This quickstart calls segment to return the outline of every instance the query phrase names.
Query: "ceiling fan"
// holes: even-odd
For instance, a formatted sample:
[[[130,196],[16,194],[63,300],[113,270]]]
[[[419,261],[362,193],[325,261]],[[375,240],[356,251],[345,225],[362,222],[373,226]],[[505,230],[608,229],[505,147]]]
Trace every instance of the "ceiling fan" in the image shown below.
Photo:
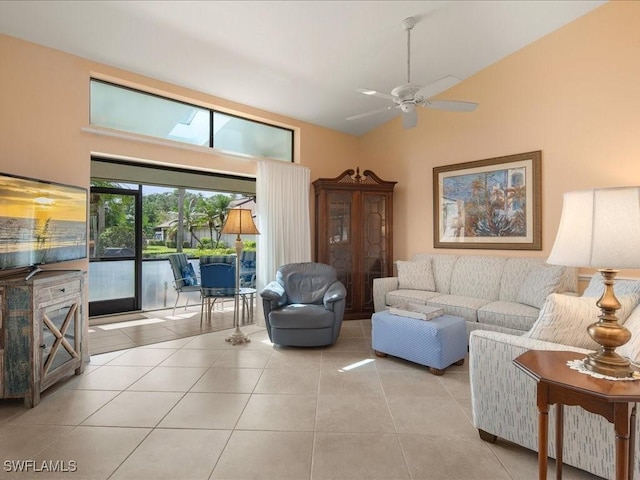
[[[392,90],[390,95],[370,89],[357,89],[355,90],[366,95],[387,99],[392,101],[394,105],[349,117],[345,120],[353,120],[380,113],[396,108],[401,109],[403,125],[406,130],[415,127],[417,123],[417,117],[416,106],[422,106],[427,108],[459,112],[470,112],[475,110],[479,104],[471,102],[443,100],[430,100],[429,98],[457,84],[461,81],[453,76],[446,76],[424,87],[412,84],[410,78],[410,33],[416,22],[415,17],[408,17],[402,21],[401,25],[407,32],[407,84],[398,86]]]

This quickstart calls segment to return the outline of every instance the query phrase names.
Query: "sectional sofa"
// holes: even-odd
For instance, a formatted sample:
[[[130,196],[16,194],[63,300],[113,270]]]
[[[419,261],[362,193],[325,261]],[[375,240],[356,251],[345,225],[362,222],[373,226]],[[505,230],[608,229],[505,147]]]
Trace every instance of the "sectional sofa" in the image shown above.
[[[578,287],[577,269],[570,267],[551,266],[544,263],[543,259],[485,255],[462,255],[418,253],[409,261],[396,261],[398,276],[373,279],[374,310],[378,311],[405,303],[411,303],[441,307],[448,314],[466,319],[468,332],[478,329],[521,335],[530,329],[538,317],[541,308],[547,296],[553,293],[563,293],[577,295]]]
[[[581,297],[552,295],[545,301],[539,318],[528,332],[522,335],[514,335],[491,331],[476,330],[471,333],[469,341],[469,361],[473,416],[473,421],[482,438],[487,441],[506,440],[536,451],[538,447],[538,412],[536,404],[536,382],[513,365],[513,359],[529,350],[567,350],[586,355],[598,347],[586,332],[587,326],[597,320],[599,310],[595,304],[603,290],[600,274],[595,274]],[[601,417],[578,407],[564,407],[563,462],[605,478],[614,478],[615,455],[614,446],[615,442],[613,425]],[[640,280],[618,280],[615,285],[616,295],[623,307],[617,312],[618,320],[632,332],[631,341],[617,349],[618,353],[628,358],[635,364],[640,363]],[[550,458],[555,456],[555,408],[551,408],[549,416],[548,449]],[[640,478],[640,441],[635,441],[634,478]],[[636,432],[640,432],[640,416],[636,416]]]

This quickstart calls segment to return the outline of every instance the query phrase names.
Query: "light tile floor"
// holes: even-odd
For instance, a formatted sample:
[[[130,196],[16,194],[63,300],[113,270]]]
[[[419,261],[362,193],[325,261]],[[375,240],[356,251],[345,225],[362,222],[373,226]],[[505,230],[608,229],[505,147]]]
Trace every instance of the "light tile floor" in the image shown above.
[[[224,341],[231,331],[214,332],[93,356],[83,375],[70,377],[46,391],[38,408],[25,409],[19,401],[0,400],[0,453],[3,479],[238,479],[302,480],[481,479],[537,479],[537,454],[504,441],[492,445],[481,441],[471,422],[471,406],[467,365],[451,368],[441,377],[432,375],[423,367],[393,358],[376,358],[370,348],[371,322],[366,320],[344,322],[339,342],[328,348],[302,349],[272,347],[263,328],[252,326],[242,328],[252,339],[249,344],[233,346]],[[78,468],[74,473],[7,472],[7,462],[34,459],[39,467],[61,460],[67,468],[72,460]],[[596,479],[591,475],[566,466],[565,479]],[[551,461],[549,478],[554,477]]]
[[[187,337],[231,328],[233,324],[233,302],[228,301],[215,306],[210,319],[200,322],[201,307],[199,303],[177,308],[174,313],[172,308],[155,311],[94,318],[90,319],[89,338],[89,348],[91,354],[98,354]]]

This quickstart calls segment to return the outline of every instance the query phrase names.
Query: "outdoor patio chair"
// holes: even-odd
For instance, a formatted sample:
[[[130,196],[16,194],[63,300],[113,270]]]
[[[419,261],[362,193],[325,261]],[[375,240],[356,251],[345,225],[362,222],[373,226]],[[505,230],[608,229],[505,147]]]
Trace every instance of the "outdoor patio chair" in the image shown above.
[[[235,285],[236,280],[235,275],[236,268],[234,264],[221,263],[200,264],[201,280],[201,326],[202,321],[205,316],[205,304],[206,306],[206,318],[210,321],[212,311],[217,301],[223,301],[227,299],[233,299],[236,290]]]
[[[181,293],[186,292],[200,292],[200,284],[195,271],[188,259],[187,255],[183,253],[178,253],[174,254],[170,254],[168,257],[174,277],[174,287],[177,293],[177,297],[173,309],[172,315],[174,315]],[[189,298],[188,295],[185,304],[185,310],[188,305]]]

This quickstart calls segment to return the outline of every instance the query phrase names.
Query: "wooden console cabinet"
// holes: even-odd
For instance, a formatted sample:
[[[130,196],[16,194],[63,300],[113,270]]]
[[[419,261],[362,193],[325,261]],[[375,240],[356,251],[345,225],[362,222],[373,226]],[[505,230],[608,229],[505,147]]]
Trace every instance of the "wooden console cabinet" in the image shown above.
[[[0,391],[2,398],[24,398],[25,406],[32,407],[39,403],[41,392],[62,378],[72,373],[79,374],[84,370],[86,353],[84,334],[85,323],[84,308],[84,279],[82,271],[48,272],[44,271],[25,281],[26,273],[9,277],[0,278]]]
[[[345,285],[347,292],[345,319],[359,319],[370,317],[374,310],[373,299],[373,278],[393,276],[393,190],[396,182],[382,180],[369,170],[365,170],[361,176],[358,168],[355,172],[350,169],[335,178],[320,178],[313,182],[315,190],[315,219],[316,223],[315,256],[317,262],[328,264],[336,268],[339,280]]]

